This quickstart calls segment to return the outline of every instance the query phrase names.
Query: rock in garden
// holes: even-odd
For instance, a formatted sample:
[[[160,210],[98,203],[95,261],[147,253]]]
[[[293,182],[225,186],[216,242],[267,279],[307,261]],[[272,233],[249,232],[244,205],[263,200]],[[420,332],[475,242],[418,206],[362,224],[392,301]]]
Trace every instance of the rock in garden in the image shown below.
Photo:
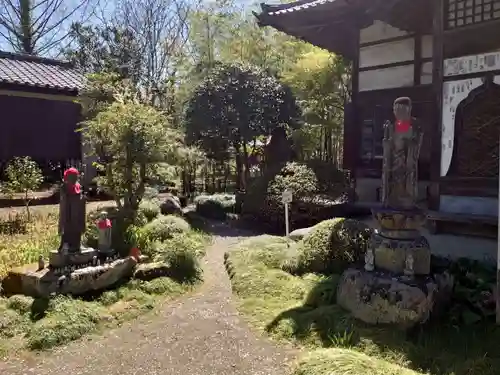
[[[406,330],[419,323],[425,322],[429,317],[435,302],[437,291],[437,284],[431,277],[422,277],[408,282],[402,277],[394,277],[387,273],[375,272],[368,272],[356,269],[348,269],[343,274],[339,282],[337,293],[337,303],[342,307],[351,312],[354,317],[369,324],[392,324]]]
[[[178,215],[182,215],[182,209],[179,198],[178,198],[174,196],[167,196],[163,201],[160,206],[161,212],[161,214],[166,215],[172,215],[170,214]]]
[[[147,281],[160,277],[168,276],[170,269],[167,264],[159,262],[154,263],[148,263],[140,264],[137,266],[133,276],[134,278]]]
[[[22,294],[37,297],[47,297],[53,294],[65,294],[80,295],[91,291],[102,290],[114,285],[121,280],[131,277],[137,264],[136,258],[131,257],[116,260],[110,263],[94,267],[87,267],[78,269],[61,276],[48,268],[38,272],[25,271],[20,277],[21,281]]]
[[[295,241],[299,241],[305,237],[313,228],[314,227],[309,227],[305,228],[297,229],[291,232],[288,237],[293,240]]]

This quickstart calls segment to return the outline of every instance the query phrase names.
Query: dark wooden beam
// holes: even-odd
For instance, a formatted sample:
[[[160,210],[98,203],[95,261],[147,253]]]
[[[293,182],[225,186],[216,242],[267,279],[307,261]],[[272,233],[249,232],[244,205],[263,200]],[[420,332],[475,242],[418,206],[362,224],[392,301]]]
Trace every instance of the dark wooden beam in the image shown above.
[[[439,183],[440,179],[441,157],[442,118],[443,79],[443,63],[444,59],[443,55],[444,31],[444,0],[434,0],[433,17],[433,81],[434,95],[436,103],[435,107],[433,131],[431,137],[431,168],[430,172],[431,176],[429,209],[438,211],[440,203],[440,194]]]

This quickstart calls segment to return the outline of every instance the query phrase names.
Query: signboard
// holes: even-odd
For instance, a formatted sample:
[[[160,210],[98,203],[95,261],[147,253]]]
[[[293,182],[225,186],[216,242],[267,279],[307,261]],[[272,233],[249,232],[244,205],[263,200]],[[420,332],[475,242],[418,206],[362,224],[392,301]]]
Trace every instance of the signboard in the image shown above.
[[[288,189],[285,189],[282,194],[282,201],[284,204],[288,204],[292,202],[293,198],[292,190]]]

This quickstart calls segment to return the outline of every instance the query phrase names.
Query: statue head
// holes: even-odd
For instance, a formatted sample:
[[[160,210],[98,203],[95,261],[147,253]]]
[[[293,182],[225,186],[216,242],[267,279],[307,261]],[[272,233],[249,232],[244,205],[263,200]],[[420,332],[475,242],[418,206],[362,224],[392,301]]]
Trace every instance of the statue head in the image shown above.
[[[80,174],[78,170],[75,168],[70,168],[66,170],[65,170],[63,178],[64,182],[68,184],[73,185],[77,183]]]
[[[396,119],[396,120],[401,121],[409,121],[411,118],[412,103],[410,98],[408,97],[400,97],[395,100],[393,106],[393,112]]]
[[[108,214],[107,211],[101,211],[98,215],[99,219],[104,220],[108,218]]]

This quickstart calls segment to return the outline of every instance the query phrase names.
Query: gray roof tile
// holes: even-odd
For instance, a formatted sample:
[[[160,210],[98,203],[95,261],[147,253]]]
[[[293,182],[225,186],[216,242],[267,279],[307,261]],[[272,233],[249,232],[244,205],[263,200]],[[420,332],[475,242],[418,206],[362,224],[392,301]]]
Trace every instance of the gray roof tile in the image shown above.
[[[49,59],[26,55],[14,54],[0,51],[0,83],[6,83],[34,87],[49,88],[72,91],[76,91],[83,88],[85,80],[83,75],[73,68],[70,63]]]

